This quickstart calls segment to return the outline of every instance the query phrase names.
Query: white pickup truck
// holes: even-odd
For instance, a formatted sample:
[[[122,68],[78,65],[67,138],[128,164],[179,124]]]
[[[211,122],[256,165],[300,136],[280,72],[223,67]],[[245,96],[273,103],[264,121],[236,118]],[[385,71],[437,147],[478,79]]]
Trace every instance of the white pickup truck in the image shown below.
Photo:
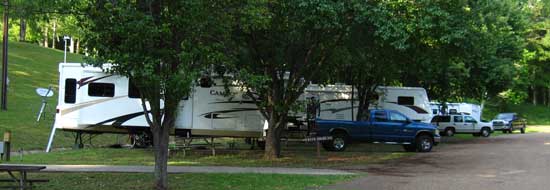
[[[458,133],[467,133],[472,135],[477,136],[489,137],[492,132],[493,132],[493,128],[492,123],[478,121],[473,117],[469,115],[459,114],[450,114],[452,115],[434,116],[431,121],[431,124],[436,126],[441,131],[442,135],[448,136],[452,136]]]

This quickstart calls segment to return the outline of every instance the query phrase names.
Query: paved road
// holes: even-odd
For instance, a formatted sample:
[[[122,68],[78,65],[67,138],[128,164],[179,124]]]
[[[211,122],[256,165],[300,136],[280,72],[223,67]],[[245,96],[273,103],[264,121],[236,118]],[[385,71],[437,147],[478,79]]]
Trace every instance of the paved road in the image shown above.
[[[370,166],[362,169],[368,172],[367,176],[352,181],[321,188],[325,189],[333,189],[352,190],[356,189],[369,190],[413,190],[417,189],[458,190],[472,190],[476,189],[491,190],[545,190],[550,189],[550,133],[534,133],[532,134],[518,134],[476,139],[468,141],[451,140],[447,139],[448,143],[435,147],[434,152],[420,154],[380,165]]]
[[[355,175],[356,173],[341,170],[327,169],[296,168],[285,168],[263,167],[237,167],[215,166],[168,166],[168,173],[251,173],[274,174],[290,174],[313,175]],[[120,173],[149,173],[153,172],[153,166],[120,166],[98,165],[45,165],[47,168],[41,171],[46,172],[62,172],[95,173],[99,172]]]

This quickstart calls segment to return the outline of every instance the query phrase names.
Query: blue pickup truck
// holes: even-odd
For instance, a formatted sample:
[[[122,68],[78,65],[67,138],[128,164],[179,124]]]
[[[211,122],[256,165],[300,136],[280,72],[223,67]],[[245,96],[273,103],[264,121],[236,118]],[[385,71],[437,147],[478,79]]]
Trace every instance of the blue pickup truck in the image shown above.
[[[396,111],[390,110],[369,110],[369,114],[364,118],[360,118],[356,121],[328,120],[317,119],[315,123],[318,136],[332,136],[332,139],[323,142],[323,146],[326,150],[333,151],[344,151],[350,142],[366,142],[402,145],[406,151],[413,152],[430,152],[433,146],[440,142],[440,136],[437,127],[430,124],[424,123],[414,122],[404,115]]]

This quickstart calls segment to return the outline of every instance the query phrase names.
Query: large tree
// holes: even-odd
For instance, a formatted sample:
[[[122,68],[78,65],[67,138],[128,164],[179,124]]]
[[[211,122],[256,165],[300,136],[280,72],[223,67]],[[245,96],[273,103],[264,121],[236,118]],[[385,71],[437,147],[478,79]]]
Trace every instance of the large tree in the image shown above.
[[[91,61],[96,65],[100,66],[104,63],[112,63],[112,67],[107,71],[129,77],[134,84],[139,89],[144,112],[152,133],[155,153],[155,189],[168,189],[167,171],[169,131],[173,130],[179,104],[182,99],[190,94],[192,85],[196,78],[197,74],[205,65],[222,61],[223,54],[218,52],[222,44],[226,29],[222,28],[227,24],[222,18],[229,18],[223,15],[224,1],[195,0],[179,1],[147,0],[95,0],[89,2],[82,10],[85,14],[79,17],[85,31],[86,38],[85,45],[89,48],[91,55]]]
[[[238,6],[236,17],[239,22],[235,25],[233,38],[237,45],[236,49],[239,60],[236,65],[239,70],[237,77],[244,82],[249,91],[258,102],[261,112],[269,123],[266,139],[265,158],[272,159],[280,156],[280,136],[287,123],[289,110],[311,80],[322,80],[322,75],[327,73],[319,71],[328,66],[328,60],[334,49],[348,33],[349,25],[354,15],[354,11],[357,7],[354,1],[309,0],[272,1],[265,0],[243,1]]]

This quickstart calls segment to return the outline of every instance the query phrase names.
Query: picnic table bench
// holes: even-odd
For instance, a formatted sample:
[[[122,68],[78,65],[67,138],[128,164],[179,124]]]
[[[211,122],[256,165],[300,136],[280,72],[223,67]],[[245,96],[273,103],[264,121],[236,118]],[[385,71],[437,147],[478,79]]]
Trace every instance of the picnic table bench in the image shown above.
[[[21,189],[21,190],[28,189],[32,189],[33,185],[33,183],[45,182],[49,182],[49,180],[47,179],[28,179],[27,174],[29,172],[38,172],[46,168],[45,166],[18,165],[0,165],[0,172],[7,172],[8,174],[11,178],[5,179],[0,179],[0,182],[11,182],[15,183],[15,184],[8,186],[0,186],[0,188]],[[14,175],[14,171],[20,174],[18,176]]]

